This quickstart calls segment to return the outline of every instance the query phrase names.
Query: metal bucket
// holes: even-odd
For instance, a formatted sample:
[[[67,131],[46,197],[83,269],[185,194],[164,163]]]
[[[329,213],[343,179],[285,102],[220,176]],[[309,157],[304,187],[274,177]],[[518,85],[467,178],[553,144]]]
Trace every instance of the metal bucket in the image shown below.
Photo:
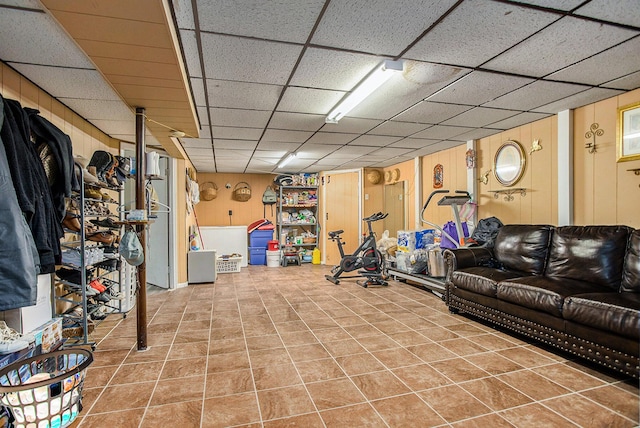
[[[445,266],[441,248],[433,248],[428,253],[428,271],[430,276],[435,277],[445,277]]]

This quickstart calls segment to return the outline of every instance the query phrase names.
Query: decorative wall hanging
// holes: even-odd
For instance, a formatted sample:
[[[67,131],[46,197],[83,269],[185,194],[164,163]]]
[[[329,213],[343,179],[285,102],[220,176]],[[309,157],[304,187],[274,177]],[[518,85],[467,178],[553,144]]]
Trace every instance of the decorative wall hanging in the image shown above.
[[[589,149],[589,153],[596,153],[596,136],[602,136],[605,130],[599,129],[599,123],[593,123],[590,127],[590,131],[585,132],[585,138],[593,138],[593,142],[589,142],[585,143],[585,148]],[[640,142],[640,137],[639,140]]]
[[[444,165],[438,164],[434,166],[433,181],[433,188],[437,189],[443,187],[443,166]]]
[[[491,170],[490,170],[482,174],[480,178],[478,178],[478,181],[485,185],[488,184],[489,178],[489,174],[493,171]]]
[[[367,172],[366,176],[369,183],[374,185],[379,184],[382,180],[382,175],[380,171],[375,169],[374,169]]]
[[[465,154],[466,165],[467,169],[472,169],[475,167],[476,159],[476,155],[475,150],[471,149],[468,149]]]
[[[391,171],[391,180],[395,182],[399,180],[400,176],[400,170],[397,168],[395,168],[395,169]]]
[[[539,143],[539,139],[537,139],[533,141],[529,154],[532,155],[534,152],[542,150],[542,146]]]
[[[526,164],[526,160],[525,153],[521,145],[516,141],[512,140],[508,140],[500,147],[496,153],[494,161],[494,174],[499,183],[506,187],[512,186],[518,182],[524,173]]]
[[[618,109],[618,124],[617,147],[617,161],[628,161],[640,159],[640,103],[626,106]]]
[[[217,192],[218,188],[216,184],[212,182],[204,182],[200,188],[200,199],[204,201],[211,201],[217,197]]]

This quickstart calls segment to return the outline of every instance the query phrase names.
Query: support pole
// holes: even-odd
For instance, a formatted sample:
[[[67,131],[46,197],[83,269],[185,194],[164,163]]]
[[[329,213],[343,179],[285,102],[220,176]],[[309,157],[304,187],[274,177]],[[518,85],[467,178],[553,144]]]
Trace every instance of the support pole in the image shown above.
[[[145,109],[141,107],[136,107],[136,114],[136,209],[146,211],[145,182],[146,169],[145,138]],[[147,349],[147,317],[146,284],[146,261],[147,253],[145,255],[145,260],[137,267],[138,287],[136,298],[137,334],[137,348],[139,352]],[[145,254],[147,250],[146,241],[146,224],[139,224],[135,226],[143,249]]]

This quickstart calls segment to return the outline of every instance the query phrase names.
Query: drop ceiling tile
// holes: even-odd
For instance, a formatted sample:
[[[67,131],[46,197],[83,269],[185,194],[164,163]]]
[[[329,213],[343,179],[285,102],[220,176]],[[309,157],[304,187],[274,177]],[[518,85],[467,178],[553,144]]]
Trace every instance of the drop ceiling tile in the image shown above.
[[[369,154],[378,149],[377,147],[355,146],[343,146],[338,149],[326,157],[335,158],[345,158],[343,157],[351,158],[356,155],[360,156]]]
[[[607,82],[605,85],[606,86],[619,89],[632,90],[640,87],[640,71],[638,72],[632,73],[624,77]]]
[[[391,119],[399,113],[435,93],[448,84],[467,74],[470,70],[462,68],[412,61],[404,61],[404,73],[396,73],[389,80],[349,113],[348,116],[353,117],[384,119]]]
[[[425,129],[430,125],[414,123],[395,121],[386,121],[381,124],[375,128],[367,132],[372,135],[381,135],[405,137]]]
[[[300,147],[299,143],[284,142],[264,141],[260,141],[259,145],[258,145],[257,149],[262,150],[274,150],[288,152],[294,152]]]
[[[279,40],[300,43],[304,43],[307,39],[324,4],[324,0],[312,0],[296,3],[294,8],[290,3],[285,1],[271,2],[248,1],[230,2],[222,0],[197,0],[198,11],[201,30],[248,36],[257,38]]]
[[[395,117],[395,119],[407,122],[415,122],[423,124],[437,124],[472,108],[471,106],[453,104],[437,103],[428,101],[424,101],[419,103]]]
[[[229,109],[231,108],[211,108],[210,110],[211,118],[213,125],[222,126],[250,127],[255,128],[264,128],[268,123],[271,112],[263,110]]]
[[[350,142],[349,145],[380,147],[388,145],[400,139],[400,137],[390,136],[368,135],[363,135]]]
[[[617,46],[550,75],[546,78],[556,80],[577,82],[595,85],[600,85],[637,71],[640,67],[637,56],[640,51],[640,36]]]
[[[384,147],[371,153],[371,156],[376,156],[384,158],[390,158],[404,155],[412,151],[411,149],[401,148]]]
[[[476,67],[480,65],[558,19],[558,15],[534,9],[486,0],[464,2],[440,22],[414,46],[407,52],[406,57],[427,61]]]
[[[424,156],[455,147],[465,144],[465,142],[451,141],[444,141],[437,143],[415,151],[411,153],[415,157]]]
[[[14,6],[24,8],[29,8],[33,9],[42,10],[42,4],[37,0],[0,0],[0,5]]]
[[[211,147],[212,143],[210,138],[180,138],[181,145],[186,148],[202,148]]]
[[[336,150],[336,146],[329,145],[309,144],[307,143],[300,147],[296,152],[298,157],[305,159],[318,159],[323,157],[331,153]]]
[[[338,169],[338,168],[343,162],[337,159],[328,158],[324,158],[316,161],[316,165],[322,169],[320,170],[326,171]]]
[[[196,106],[206,106],[206,100],[203,82],[202,78],[190,78],[191,90],[192,88],[194,102]]]
[[[413,135],[414,138],[421,138],[435,140],[442,140],[451,138],[455,136],[472,130],[472,128],[455,126],[436,125],[432,127]]]
[[[518,114],[518,112],[513,110],[508,110],[480,107],[476,107],[450,119],[441,123],[444,125],[473,127],[481,127],[493,122],[499,121]]]
[[[10,63],[12,67],[31,80],[35,82],[39,82],[40,86],[56,98],[62,97],[83,99],[104,100],[120,100],[120,98],[111,86],[107,84],[101,74],[97,70],[92,70],[45,66],[28,64],[22,64]]]
[[[289,152],[285,149],[275,149],[263,150],[259,148],[254,152],[253,159],[271,160],[275,159],[276,163],[284,156]]]
[[[258,140],[234,140],[218,139],[214,139],[213,144],[214,149],[227,149],[250,150],[254,150],[258,144]]]
[[[206,107],[202,106],[198,106],[200,107],[196,107],[196,109],[201,125],[208,128],[209,122],[209,118]]]
[[[354,133],[359,134],[367,132],[384,122],[382,120],[366,119],[347,117],[345,117],[336,124],[332,123],[326,123],[322,130],[324,132],[345,133],[343,134]]]
[[[213,159],[213,149],[212,147],[204,148],[196,148],[190,147],[185,149],[185,150],[189,155],[190,157],[202,159],[203,158],[209,158]]]
[[[454,4],[456,0],[444,0],[436,2],[421,0],[407,0],[402,3],[403,7],[398,7],[397,3],[384,0],[373,0],[364,2],[345,0],[331,1],[312,39],[312,43],[319,45],[332,46],[356,51],[367,52],[384,55],[397,55],[433,23]]]
[[[207,79],[207,87],[210,107],[223,107],[256,110],[272,110],[275,106],[282,90],[282,86],[242,82],[235,82]]]
[[[211,138],[211,134],[210,127],[208,126],[204,126],[199,129],[199,138],[207,139]]]
[[[586,86],[572,84],[544,81],[540,80],[525,86],[485,104],[486,107],[492,107],[527,111],[555,101],[585,90]]]
[[[185,58],[187,73],[190,77],[197,77],[202,78],[202,71],[195,32],[196,31],[186,30],[181,30],[179,31],[182,46],[182,50]]]
[[[193,13],[192,4],[191,0],[172,0],[173,9],[175,12],[177,24],[178,28],[183,29],[195,29],[194,17]]]
[[[383,57],[316,48],[312,47],[306,50],[291,80],[290,84],[294,86],[308,87],[344,91],[350,91],[368,74],[383,61]]]
[[[535,112],[555,114],[564,110],[576,108],[621,94],[624,91],[612,90],[614,89],[593,88],[557,101],[537,108],[533,110]]]
[[[636,27],[640,27],[640,8],[637,0],[618,0],[614,1],[602,0],[594,0],[581,7],[576,10],[575,14],[612,22],[628,25]]]
[[[585,1],[581,0],[512,0],[519,3],[534,5],[554,9],[568,11],[574,9]]]
[[[91,119],[91,123],[99,129],[105,133],[109,135],[116,134],[126,134],[135,135],[135,121],[133,118],[129,121],[125,120],[113,120]]]
[[[229,164],[225,163],[220,166],[216,166],[216,172],[219,173],[238,173],[239,171],[243,171],[246,167],[246,162],[236,162],[238,163]]]
[[[425,146],[439,142],[440,140],[419,139],[415,138],[405,138],[392,144],[389,147],[399,148],[418,149],[425,147]]]
[[[262,137],[262,141],[287,142],[303,143],[312,136],[312,132],[306,131],[295,131],[287,130],[271,129],[267,129]]]
[[[543,113],[524,112],[509,118],[489,124],[488,127],[495,129],[501,129],[505,130],[515,128],[520,126],[526,124],[542,119],[549,116],[549,114]]]
[[[241,165],[245,164],[251,158],[253,151],[251,150],[242,150],[224,149],[220,149],[216,148],[214,151],[215,153],[216,159],[225,159],[225,163],[230,164],[236,163]]]
[[[451,141],[466,141],[483,138],[502,132],[502,130],[498,129],[493,129],[478,128],[456,136],[448,140]]]
[[[95,69],[94,65],[60,26],[48,14],[8,8],[3,8],[0,14],[0,58],[6,62],[14,62],[36,64],[74,68]]]
[[[262,129],[250,128],[229,127],[213,126],[213,137],[217,139],[228,139],[251,140],[255,140],[259,139],[262,133]]]
[[[78,113],[84,118],[88,120],[94,119],[134,121],[136,116],[127,105],[122,100],[94,100],[71,98],[64,98],[60,97],[59,101]]]
[[[542,77],[582,60],[601,51],[624,41],[640,33],[639,32],[622,28],[571,17],[565,17],[537,34],[485,64],[484,68],[519,74]]]
[[[325,123],[325,116],[321,115],[306,114],[282,112],[274,112],[269,123],[269,128],[292,130],[313,131],[319,130]]]
[[[343,145],[348,143],[358,136],[358,134],[346,134],[330,132],[317,132],[304,144],[316,144],[339,145]]]
[[[314,114],[327,115],[331,110],[340,100],[344,96],[344,92],[317,89],[293,87],[288,87],[285,92],[277,108],[278,111],[306,113]]]
[[[432,101],[457,104],[474,105],[480,105],[488,102],[498,97],[534,81],[533,79],[513,76],[508,76],[492,73],[480,71],[475,71],[466,75],[457,81],[440,91],[429,97],[427,101]]]
[[[203,51],[208,53],[203,59],[207,78],[282,85],[286,83],[303,47],[296,45],[207,33],[201,33]]]

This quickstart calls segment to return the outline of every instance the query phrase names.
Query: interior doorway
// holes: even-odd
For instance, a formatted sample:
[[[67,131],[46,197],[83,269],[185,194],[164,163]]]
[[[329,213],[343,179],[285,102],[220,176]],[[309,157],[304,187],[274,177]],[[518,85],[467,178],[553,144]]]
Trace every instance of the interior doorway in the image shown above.
[[[384,185],[384,211],[389,214],[383,221],[384,229],[389,231],[389,236],[397,236],[397,231],[406,229],[406,208],[405,181],[399,181],[399,182]]]

